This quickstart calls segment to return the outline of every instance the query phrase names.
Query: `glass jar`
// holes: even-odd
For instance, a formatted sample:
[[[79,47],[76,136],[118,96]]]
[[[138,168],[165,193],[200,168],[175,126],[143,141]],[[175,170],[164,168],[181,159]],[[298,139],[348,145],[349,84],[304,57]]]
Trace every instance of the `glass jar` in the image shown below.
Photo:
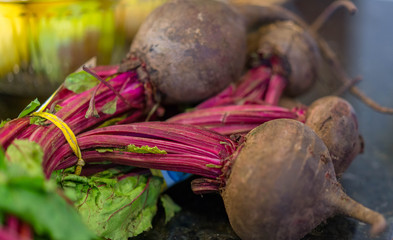
[[[116,35],[115,8],[118,1],[110,0],[86,0],[82,1],[70,0],[62,1],[58,0],[20,1],[0,1],[0,24],[1,28],[0,43],[0,93],[24,96],[44,96],[49,94],[64,80],[65,76],[74,71],[81,65],[95,55],[99,64],[109,64],[118,60],[122,57],[113,56],[113,49],[116,44],[116,40],[124,37]]]

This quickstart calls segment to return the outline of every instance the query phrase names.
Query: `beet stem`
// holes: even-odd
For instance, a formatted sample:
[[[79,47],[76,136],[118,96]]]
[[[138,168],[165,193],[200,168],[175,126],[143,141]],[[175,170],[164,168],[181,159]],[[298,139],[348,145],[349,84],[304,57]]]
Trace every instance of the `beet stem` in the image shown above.
[[[103,79],[96,73],[91,69],[90,69],[85,66],[83,66],[83,70],[90,74],[96,78],[102,83],[106,86],[120,99],[129,106],[132,107],[136,107],[126,99],[117,91],[107,82]]]
[[[222,182],[218,180],[214,179],[202,178],[197,178],[199,179],[194,179],[191,183],[191,187],[193,192],[196,194],[203,194],[217,192],[215,193],[219,192],[219,190],[222,184]]]
[[[268,89],[266,93],[265,99],[266,103],[273,105],[278,105],[279,100],[287,84],[287,81],[282,76],[278,74],[274,74],[271,78],[270,80]]]

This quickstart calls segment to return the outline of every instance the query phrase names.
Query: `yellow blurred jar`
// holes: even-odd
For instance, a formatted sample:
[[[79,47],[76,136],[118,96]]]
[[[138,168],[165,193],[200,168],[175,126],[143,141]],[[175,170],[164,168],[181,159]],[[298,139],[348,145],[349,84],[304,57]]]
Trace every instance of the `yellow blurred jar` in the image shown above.
[[[44,96],[49,94],[62,82],[66,76],[92,57],[97,57],[98,64],[118,63],[126,54],[133,36],[140,24],[152,9],[164,2],[163,0],[87,0],[80,1],[72,0],[50,0],[0,1],[0,93],[25,96]]]
[[[98,61],[103,64],[110,64],[112,57],[112,49],[115,41],[114,6],[117,1],[106,0],[94,1],[89,0],[85,1],[0,1],[0,24],[1,28],[0,43],[0,91],[4,93],[23,95],[42,95],[50,92],[62,82],[65,76],[93,56],[97,56]]]

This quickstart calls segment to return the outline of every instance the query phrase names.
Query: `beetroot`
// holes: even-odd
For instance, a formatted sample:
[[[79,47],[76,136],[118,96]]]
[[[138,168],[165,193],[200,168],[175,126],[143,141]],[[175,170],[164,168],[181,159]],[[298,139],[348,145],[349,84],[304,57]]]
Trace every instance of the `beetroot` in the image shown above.
[[[231,169],[227,184],[222,194],[231,225],[237,234],[243,239],[300,239],[327,218],[337,214],[344,214],[368,223],[372,224],[371,234],[375,234],[383,230],[387,225],[383,216],[364,207],[347,196],[336,179],[331,159],[327,148],[321,139],[307,126],[297,121],[284,119],[280,119],[268,122],[255,129],[248,134],[243,148],[237,157]]]
[[[153,11],[140,27],[132,43],[130,51],[136,53],[146,64],[146,69],[149,74],[150,81],[157,87],[159,91],[164,92],[168,100],[194,102],[212,95],[227,86],[231,81],[235,81],[240,75],[245,63],[245,39],[246,33],[242,19],[230,5],[218,1],[206,0],[180,0],[176,1],[170,1]]]
[[[328,96],[319,99],[312,103],[308,109],[306,117],[306,125],[310,126],[315,132],[324,142],[329,150],[335,170],[336,175],[339,176],[346,170],[356,156],[362,151],[363,145],[363,140],[359,133],[357,120],[355,112],[349,102],[341,98],[333,96]]]

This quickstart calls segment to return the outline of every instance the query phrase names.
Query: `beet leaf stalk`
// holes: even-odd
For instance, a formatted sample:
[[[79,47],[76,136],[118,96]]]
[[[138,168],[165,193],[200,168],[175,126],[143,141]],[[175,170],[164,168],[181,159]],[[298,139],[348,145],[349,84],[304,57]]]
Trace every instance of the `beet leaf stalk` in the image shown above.
[[[196,109],[192,111],[179,114],[167,120],[167,122],[178,123],[198,126],[206,128],[224,135],[241,134],[247,133],[254,128],[265,122],[276,119],[283,118],[298,120],[304,122],[305,120],[305,109],[299,108],[295,108],[291,110],[282,107],[267,105],[246,104],[244,105],[234,105],[220,106],[200,109]]]
[[[268,86],[271,75],[271,69],[265,66],[258,66],[247,71],[240,80],[237,84],[233,84],[229,86],[220,93],[206,100],[195,107],[197,109],[209,108],[209,107],[230,105],[234,104],[257,103],[262,103]]]
[[[107,66],[90,69],[70,75],[65,82],[56,93],[43,111],[51,113],[66,123],[69,128],[76,135],[87,130],[97,127],[111,119],[121,120],[123,122],[131,122],[142,120],[145,113],[149,111],[146,101],[146,85],[140,82],[138,78],[138,74],[133,70],[122,72],[117,72],[117,66],[111,67]],[[50,159],[55,150],[66,143],[66,139],[60,129],[50,122],[38,117],[25,116],[11,121],[6,124],[0,130],[0,144],[5,150],[14,139],[28,139],[36,142],[40,144],[45,152],[44,163]],[[92,116],[86,113],[89,111],[99,113]]]
[[[29,225],[20,220],[16,217],[9,214],[6,218],[5,224],[4,226],[0,226],[0,240],[17,240],[22,239],[29,240],[33,239],[31,229]]]
[[[288,82],[283,71],[278,63],[278,59],[273,58],[263,64],[258,63],[256,66],[248,70],[236,84],[232,84],[225,89],[220,93],[204,101],[195,107],[195,109],[202,109],[220,106],[233,105],[255,104],[278,105],[278,102]]]
[[[235,151],[237,143],[226,137],[211,131],[192,126],[171,123],[159,122],[146,122],[142,123],[138,123],[110,126],[92,130],[78,136],[78,142],[84,159],[88,165],[92,163],[101,163],[109,161],[113,163],[138,167],[176,171],[194,174],[211,178],[218,178],[223,174],[222,170],[226,162],[231,158]],[[68,146],[61,146],[55,153],[48,163],[44,163],[44,171],[48,177],[55,170],[68,168],[76,164],[73,155]]]

